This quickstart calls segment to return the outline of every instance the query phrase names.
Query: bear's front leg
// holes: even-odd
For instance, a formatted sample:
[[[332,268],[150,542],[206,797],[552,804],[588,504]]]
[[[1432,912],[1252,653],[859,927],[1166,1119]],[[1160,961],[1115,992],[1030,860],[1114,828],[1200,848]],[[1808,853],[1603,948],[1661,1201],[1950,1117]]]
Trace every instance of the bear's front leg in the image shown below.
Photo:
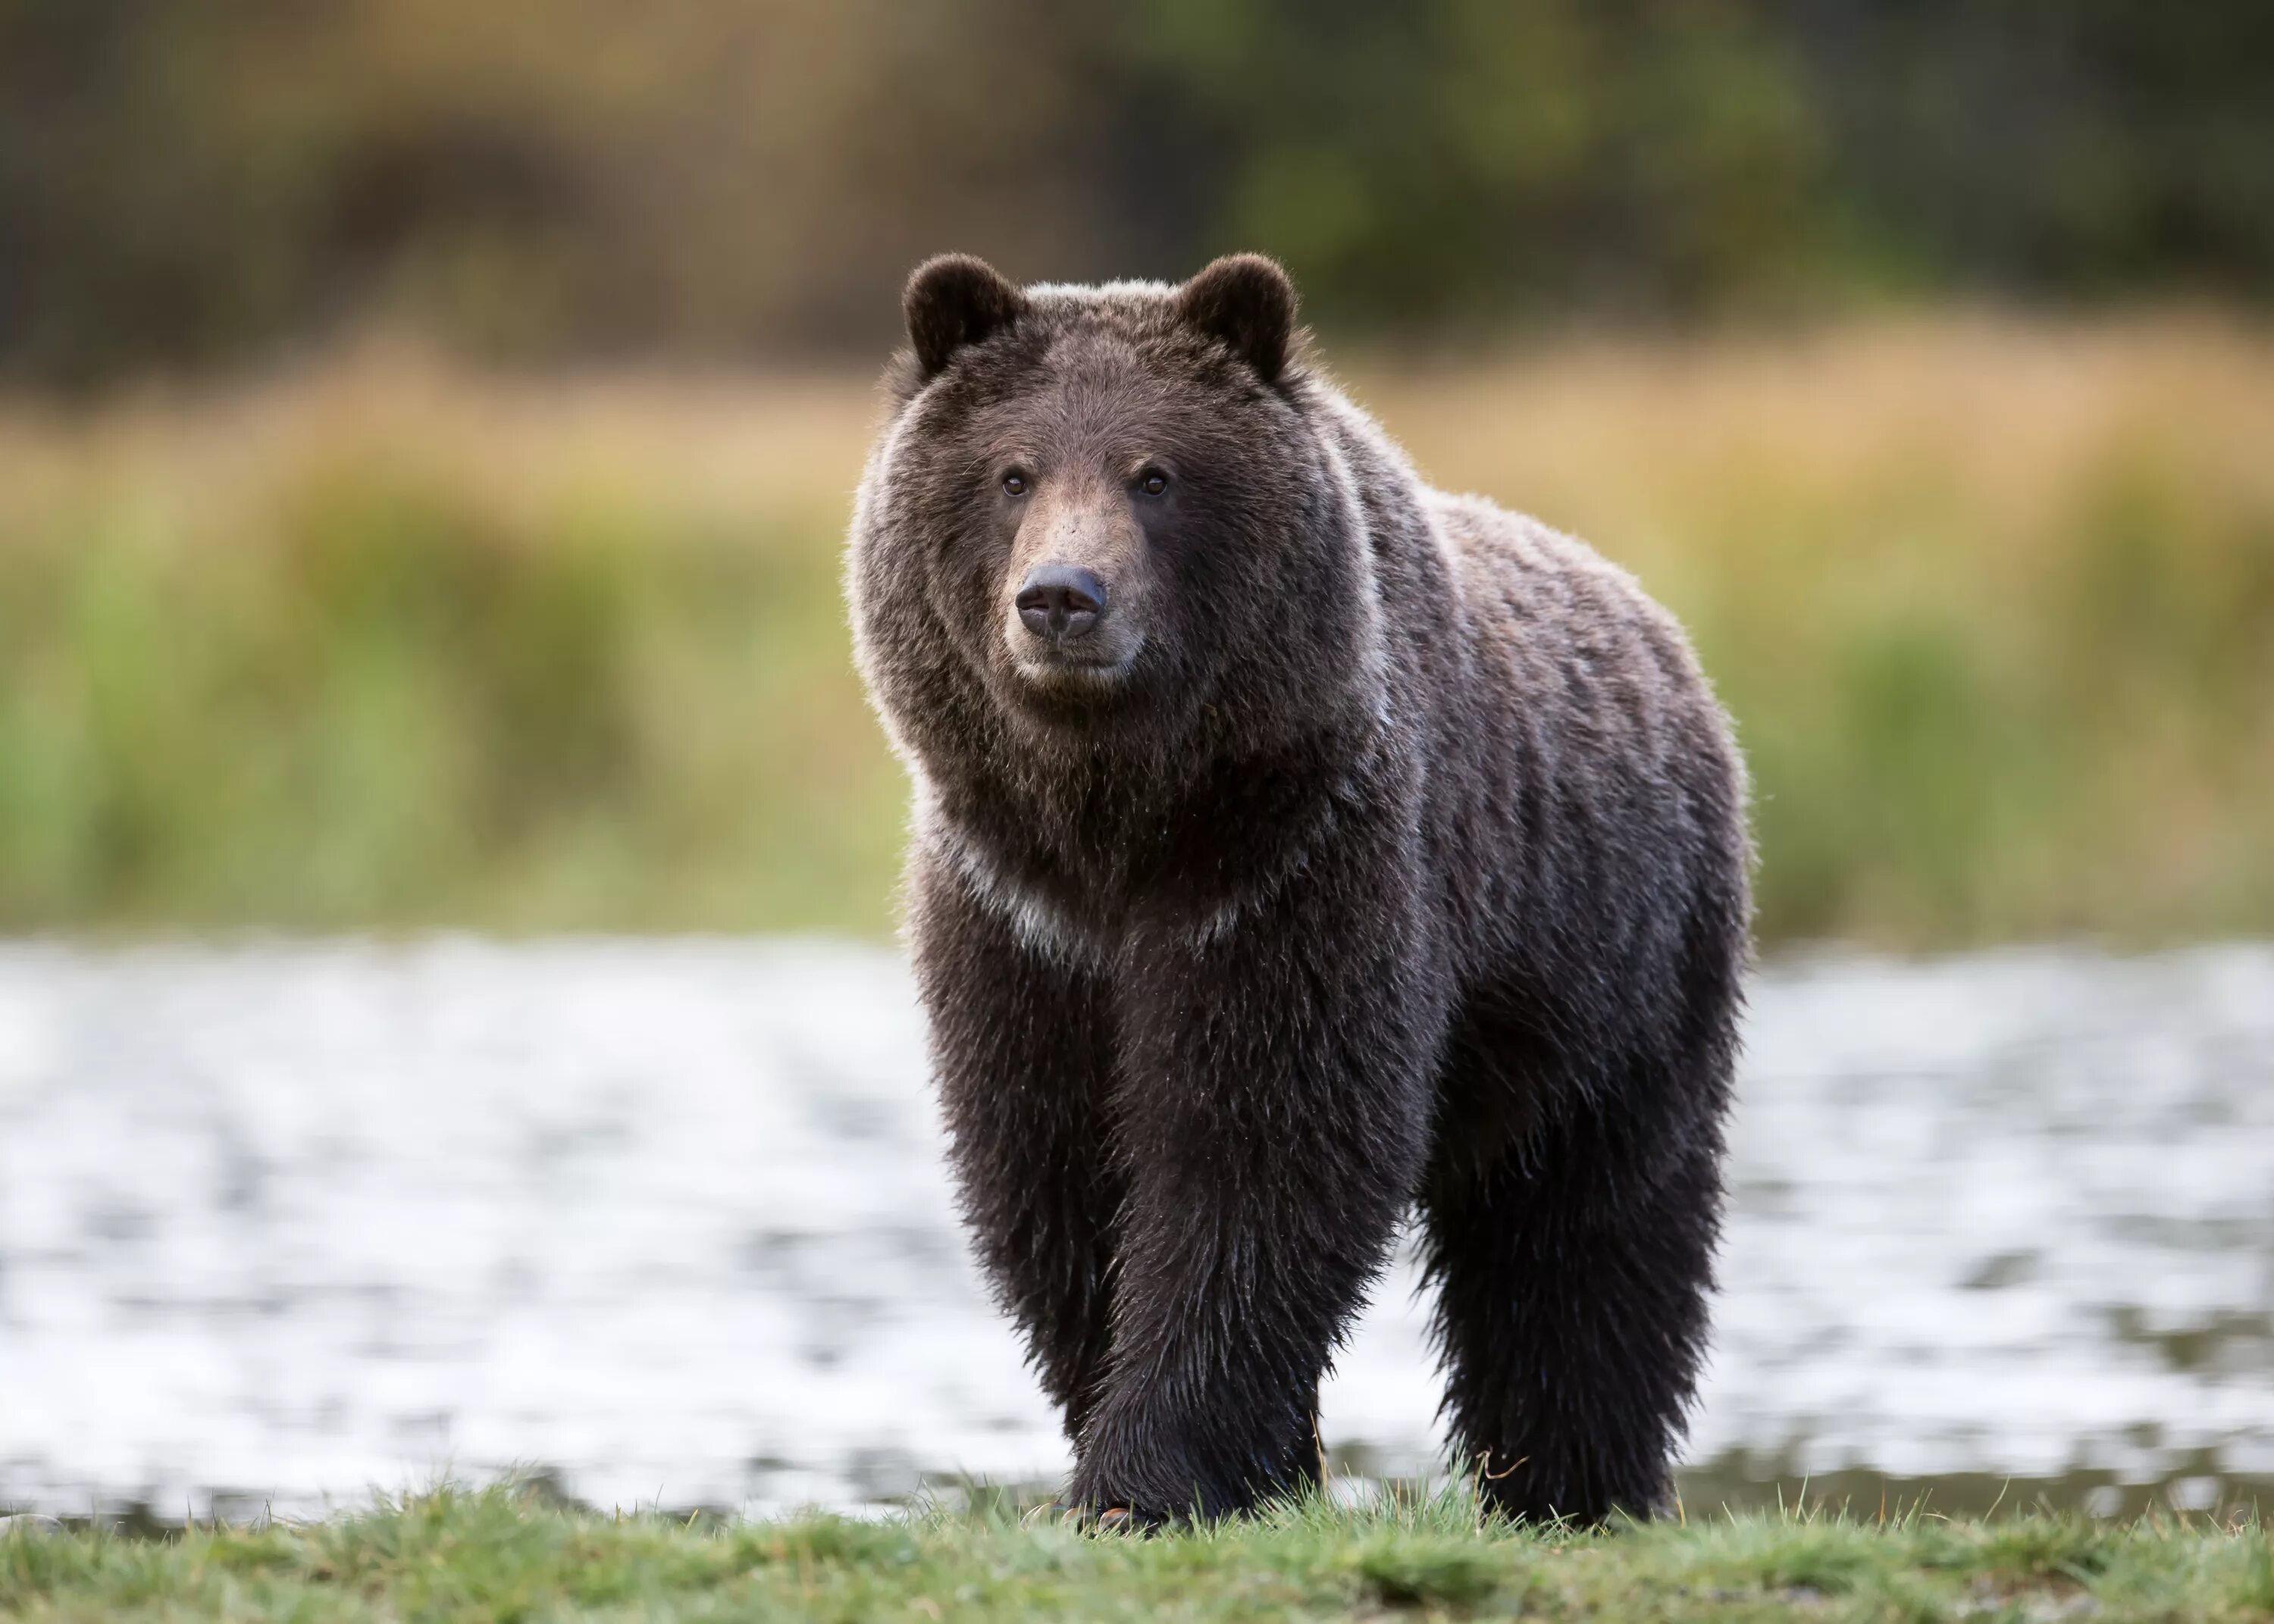
[[[1112,1113],[1117,1154],[1129,1189],[1118,1230],[1104,1385],[1080,1439],[1071,1503],[1093,1514],[1125,1507],[1141,1522],[1238,1512],[1313,1478],[1316,1391],[1331,1354],[1382,1262],[1425,1155],[1433,1067],[1444,1026],[1438,982],[1405,887],[1367,884],[1322,861],[1300,883],[1213,932],[1140,928],[1116,967],[1119,1048]]]
[[[944,859],[921,850],[909,873],[909,929],[919,985],[930,1015],[932,1056],[962,1212],[987,1276],[1024,1335],[1031,1360],[1047,1394],[1062,1409],[1069,1438],[1079,1438],[1106,1345],[1106,1282],[1111,1267],[1111,1226],[1123,1191],[1107,1154],[1103,1123],[1114,1050],[1106,987],[1093,974],[1029,944]]]

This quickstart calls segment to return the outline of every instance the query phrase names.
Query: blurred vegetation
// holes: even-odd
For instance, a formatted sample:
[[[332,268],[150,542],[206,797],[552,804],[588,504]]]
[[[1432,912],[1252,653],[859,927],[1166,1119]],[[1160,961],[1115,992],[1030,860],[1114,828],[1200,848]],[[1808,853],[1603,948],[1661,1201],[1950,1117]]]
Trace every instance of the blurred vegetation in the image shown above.
[[[1226,247],[1285,255],[1335,347],[1378,346],[1357,383],[1434,473],[1590,535],[1685,615],[1742,725],[1758,780],[1765,933],[1939,944],[2086,929],[2151,937],[2274,924],[2274,364],[2258,307],[2274,286],[2274,9],[2235,0],[2151,7],[2124,0],[1144,0],[1088,9],[1025,0],[0,0],[0,375],[20,392],[0,408],[0,929],[107,923],[885,929],[902,790],[849,669],[837,589],[839,537],[874,403],[837,359],[889,344],[906,267],[947,245],[984,252],[1017,276],[1180,275]],[[1954,293],[2044,303],[2213,295],[2228,317],[2071,316],[2057,326],[1886,313]],[[1531,321],[1532,348],[1498,362],[1431,363]],[[1696,339],[1685,328],[1808,334],[1828,312],[1862,319],[1828,337]],[[760,357],[808,381],[727,381],[696,368]],[[1544,321],[1662,336],[1540,346]]]
[[[0,433],[0,928],[84,922],[351,925],[463,921],[507,928],[881,924],[900,834],[900,784],[850,672],[836,560],[867,402],[860,385],[782,398],[501,391],[381,363],[248,399],[117,415],[60,432],[24,421]],[[816,413],[828,425],[817,450],[794,419]]]
[[[2059,297],[2189,289],[2264,300],[2274,280],[2274,10],[2259,0],[1136,0],[1114,7],[1054,7],[1038,0],[0,0],[0,372],[75,382],[260,355],[364,323],[407,324],[485,357],[782,354],[885,342],[900,277],[922,255],[951,245],[987,253],[1020,278],[1186,274],[1214,251],[1257,247],[1287,256],[1328,326],[1458,337],[1525,313],[1779,312],[1948,289]]]
[[[862,380],[732,380],[622,372],[534,383],[374,349],[253,387],[141,393],[95,410],[20,402],[0,410],[0,929],[102,925],[888,929],[906,793],[851,670],[838,583],[843,521],[877,405]],[[1444,485],[1486,492],[1588,536],[1684,616],[1739,723],[1758,781],[1763,935],[1931,945],[2088,931],[2141,940],[2274,927],[2274,332],[2228,318],[2167,316],[2059,325],[1940,316],[1773,339],[1577,342],[1434,370],[1385,360],[1353,366],[1351,383]]]

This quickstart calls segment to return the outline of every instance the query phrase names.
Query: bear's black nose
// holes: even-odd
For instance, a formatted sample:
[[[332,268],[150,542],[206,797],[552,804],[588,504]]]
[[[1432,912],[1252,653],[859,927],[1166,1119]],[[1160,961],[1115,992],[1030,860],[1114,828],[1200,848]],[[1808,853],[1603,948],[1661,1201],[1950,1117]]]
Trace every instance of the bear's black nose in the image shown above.
[[[1067,564],[1045,564],[1028,573],[1014,600],[1022,622],[1033,634],[1055,640],[1079,636],[1094,628],[1104,610],[1107,594],[1103,583],[1089,571]]]

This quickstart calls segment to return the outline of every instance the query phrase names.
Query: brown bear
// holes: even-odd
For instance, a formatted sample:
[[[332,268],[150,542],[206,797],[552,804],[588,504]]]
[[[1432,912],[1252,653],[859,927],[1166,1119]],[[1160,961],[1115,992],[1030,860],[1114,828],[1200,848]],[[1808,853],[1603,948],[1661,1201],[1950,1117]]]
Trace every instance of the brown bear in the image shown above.
[[[1441,494],[1305,355],[1290,280],[1269,259],[1218,259],[1184,285],[1014,286],[971,257],[936,258],[909,281],[889,420],[859,489],[847,570],[859,665],[915,786],[906,915],[965,1219],[1074,1444],[1073,1507],[1141,1522],[1237,1512],[1313,1479],[1318,1383],[1409,1212],[1420,1222],[1457,1464],[1498,1512],[1591,1522],[1661,1506],[1703,1354],[1749,916],[1744,778],[1729,729],[1676,622],[1585,545],[1478,499]]]

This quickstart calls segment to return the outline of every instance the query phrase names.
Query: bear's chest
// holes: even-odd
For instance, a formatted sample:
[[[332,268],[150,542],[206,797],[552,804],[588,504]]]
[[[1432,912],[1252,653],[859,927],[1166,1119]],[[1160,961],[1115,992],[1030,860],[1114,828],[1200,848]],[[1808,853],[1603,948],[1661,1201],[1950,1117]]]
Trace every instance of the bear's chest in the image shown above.
[[[1111,958],[1133,923],[1192,897],[1205,868],[1175,838],[1178,814],[1171,808],[1115,804],[1103,798],[1013,796],[998,788],[980,788],[929,818],[922,836],[989,906],[1013,923],[1031,944],[1065,959],[1101,962]]]
[[[1250,778],[1237,793],[1204,781],[1173,793],[1138,783],[1118,793],[1083,786],[1084,793],[1019,793],[998,784],[968,783],[928,795],[918,822],[924,845],[1031,946],[1061,961],[1095,966],[1111,963],[1135,931],[1156,940],[1212,941],[1258,897],[1286,882],[1333,824],[1327,794],[1255,796],[1258,781]]]

